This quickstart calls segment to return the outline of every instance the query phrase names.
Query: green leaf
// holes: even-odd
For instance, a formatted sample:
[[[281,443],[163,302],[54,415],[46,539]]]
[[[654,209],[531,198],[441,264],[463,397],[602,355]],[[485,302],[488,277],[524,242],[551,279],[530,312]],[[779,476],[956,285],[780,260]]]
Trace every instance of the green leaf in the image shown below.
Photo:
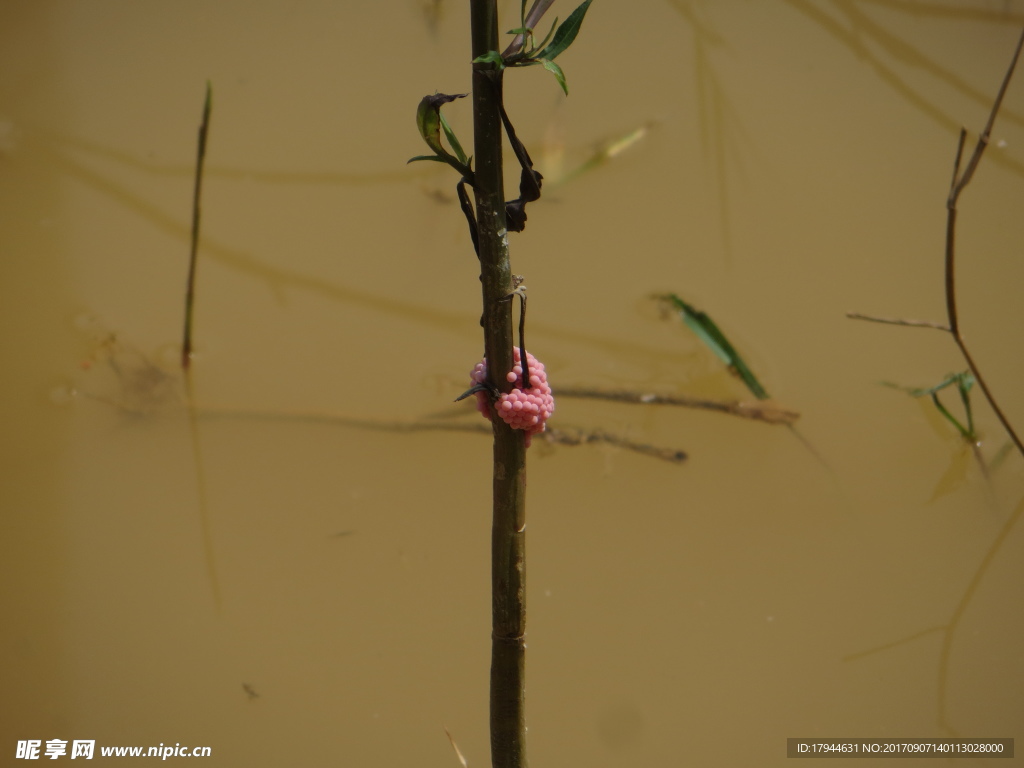
[[[464,176],[468,176],[471,172],[460,145],[456,149],[457,141],[452,145],[459,157],[452,156],[444,147],[441,141],[440,135],[442,123],[445,122],[445,132],[451,142],[453,135],[450,130],[440,113],[440,107],[456,99],[464,97],[469,94],[434,94],[423,97],[417,109],[417,126],[422,138],[433,151],[439,160],[449,164]]]
[[[568,90],[564,74],[561,68],[553,61],[546,59],[539,59],[540,62],[544,68],[553,74],[566,95],[568,95]]]
[[[549,31],[542,41],[538,44],[530,51],[525,55],[529,58],[534,56],[542,49],[547,45],[553,34],[558,23],[558,17],[555,17],[554,21]]]
[[[441,125],[449,144],[452,148],[456,156],[462,164],[468,166],[469,162],[467,157],[463,149],[454,132],[443,115],[439,113]]]
[[[724,335],[708,315],[687,303],[673,293],[658,297],[667,302],[679,312],[685,324],[732,370],[737,374],[755,397],[759,399],[766,399],[770,397],[749,368]]]
[[[937,393],[932,393],[931,396],[933,403],[942,415],[960,432],[961,436],[970,441],[974,441],[973,429],[964,426],[944,407],[939,398]]]
[[[441,94],[434,94],[423,97],[417,109],[417,126],[422,138],[435,153],[442,156],[447,154],[440,140],[440,128],[441,122],[440,107],[458,98],[464,97],[469,94],[457,94],[453,95]]]
[[[500,71],[505,67],[505,63],[500,53],[493,50],[475,58],[472,63],[490,63],[494,64],[496,69]]]
[[[579,31],[586,13],[593,0],[584,0],[558,28],[551,43],[536,55],[536,58],[552,60],[565,51],[574,41]]]
[[[975,435],[973,417],[969,393],[971,388],[975,382],[973,375],[968,372],[963,372],[960,376],[958,382],[958,389],[968,422],[967,426],[968,434],[966,436],[973,439]]]
[[[974,378],[968,370],[960,373],[949,374],[938,384],[932,387],[926,388],[918,388],[902,386],[891,382],[881,382],[886,386],[899,389],[916,398],[926,396],[930,396],[952,385],[956,385],[964,395],[970,390],[974,383]]]
[[[421,155],[408,159],[407,164],[417,161],[435,161],[444,163],[448,162],[444,158],[436,155]]]
[[[937,385],[927,388],[916,388],[903,386],[890,382],[882,382],[882,384],[905,392],[914,398],[930,397],[933,403],[942,416],[968,441],[975,442],[977,438],[974,429],[973,416],[969,397],[969,393],[975,382],[974,377],[969,370],[958,373],[950,374]],[[940,391],[953,385],[957,388],[964,408],[967,421],[966,427],[940,402],[938,395]]]

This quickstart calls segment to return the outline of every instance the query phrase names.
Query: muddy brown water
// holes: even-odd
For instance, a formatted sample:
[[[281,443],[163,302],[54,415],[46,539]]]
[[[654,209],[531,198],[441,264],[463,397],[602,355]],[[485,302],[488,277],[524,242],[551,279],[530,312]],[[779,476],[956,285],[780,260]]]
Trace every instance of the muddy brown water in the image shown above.
[[[440,425],[475,424],[479,416],[454,404],[480,354],[479,282],[449,170],[404,161],[424,151],[412,118],[424,93],[468,91],[468,15],[463,3],[108,3],[9,3],[0,10],[0,229],[3,233],[3,604],[3,751],[26,739],[94,739],[98,746],[211,746],[210,765],[456,765],[445,726],[473,766],[487,764],[489,438],[464,431],[393,429],[428,416]],[[508,75],[508,110],[548,181],[523,234],[512,237],[513,268],[530,287],[529,342],[556,386],[601,387],[729,400],[747,395],[681,322],[661,317],[649,295],[673,291],[713,316],[781,406],[801,413],[795,429],[667,406],[561,399],[551,426],[606,431],[634,443],[687,451],[680,466],[607,443],[530,448],[528,717],[533,764],[784,765],[786,737],[1019,737],[1024,715],[1021,594],[1023,466],[976,389],[971,397],[987,471],[933,407],[879,383],[927,387],[965,366],[943,332],[847,320],[845,312],[943,321],[944,207],[960,125],[981,129],[1024,20],[1024,3],[595,2],[576,45],[563,57],[570,97],[540,68]],[[957,272],[963,330],[1006,414],[1023,430],[1024,73],[1017,73],[978,173],[961,201]],[[196,130],[207,78],[215,91],[203,205],[191,419],[173,354],[180,335]],[[643,128],[643,137],[599,168],[571,177],[601,146]],[[469,100],[445,108],[468,146]]]

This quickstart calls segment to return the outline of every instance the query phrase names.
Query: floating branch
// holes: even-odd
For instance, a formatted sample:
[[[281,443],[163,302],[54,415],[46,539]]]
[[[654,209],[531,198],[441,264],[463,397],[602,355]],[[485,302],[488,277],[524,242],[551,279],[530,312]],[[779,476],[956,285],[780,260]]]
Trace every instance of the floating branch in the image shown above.
[[[628,440],[617,435],[600,430],[590,431],[571,428],[547,429],[542,436],[546,441],[556,444],[573,446],[594,443],[604,443],[636,452],[655,458],[675,463],[681,463],[689,457],[685,451],[660,447]]]
[[[487,435],[492,434],[492,427],[482,422],[458,422],[434,420],[386,421],[321,411],[296,409],[277,411],[263,411],[239,408],[226,405],[205,405],[198,409],[199,415],[205,418],[239,418],[291,420],[321,423],[348,428],[408,434],[422,432],[457,432]],[[571,447],[601,443],[611,445],[655,458],[676,463],[686,460],[687,453],[683,450],[652,445],[629,440],[619,435],[601,430],[589,430],[581,427],[565,426],[557,429],[550,428],[537,435],[538,439],[553,445],[562,445]]]
[[[559,387],[552,392],[559,397],[597,399],[634,404],[657,404],[715,411],[774,424],[792,424],[800,417],[799,413],[766,404],[708,400],[683,396],[640,392],[624,390],[607,390]]]
[[[911,327],[919,327],[935,329],[950,332],[950,326],[930,321],[917,320],[897,318],[886,318],[868,315],[855,312],[847,312],[846,317],[850,319],[855,319],[878,323],[889,324]]]

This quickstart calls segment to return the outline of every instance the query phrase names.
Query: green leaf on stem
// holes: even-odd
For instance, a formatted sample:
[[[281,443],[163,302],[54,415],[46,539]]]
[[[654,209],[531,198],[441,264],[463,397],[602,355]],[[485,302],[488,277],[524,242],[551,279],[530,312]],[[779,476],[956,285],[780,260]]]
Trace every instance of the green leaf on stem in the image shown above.
[[[687,303],[674,294],[667,294],[657,297],[678,311],[685,324],[740,378],[755,397],[759,399],[768,399],[769,395],[759,382],[745,362],[735,350],[729,341],[707,314]]]
[[[505,64],[504,60],[499,52],[493,50],[473,59],[473,63],[493,63],[497,71],[504,70]]]
[[[539,61],[545,69],[553,74],[566,95],[569,95],[564,73],[558,64],[548,59],[540,59]]]
[[[464,97],[468,94],[434,94],[423,97],[417,109],[417,126],[422,138],[434,152],[437,159],[450,165],[465,176],[471,174],[465,155],[454,136],[440,112],[442,106],[456,99]],[[442,125],[449,140],[458,157],[452,155],[443,146],[440,136]],[[412,160],[427,159],[424,157],[417,157]]]
[[[443,114],[439,112],[439,116],[442,128],[449,143],[456,156],[463,165],[469,166],[469,160],[464,151],[454,132],[451,128]]]
[[[425,96],[418,105],[417,114],[417,127],[423,139],[433,151],[439,155],[447,153],[440,141],[440,107],[444,104],[468,94],[455,95],[435,94]]]
[[[534,56],[547,45],[555,31],[559,19],[556,17],[549,31],[542,41],[526,54],[528,58]]]
[[[407,164],[418,161],[434,161],[444,163],[449,162],[443,158],[436,155],[421,155],[410,158],[407,162]]]
[[[970,391],[974,384],[975,380],[972,374],[968,371],[964,371],[960,373],[949,374],[938,384],[932,387],[922,388],[907,387],[890,382],[882,382],[883,385],[903,391],[915,398],[925,396],[930,396],[950,386],[956,385],[961,391],[965,393]]]
[[[578,34],[584,18],[592,0],[584,0],[558,28],[551,43],[537,54],[534,58],[552,60],[565,51],[573,42]]]

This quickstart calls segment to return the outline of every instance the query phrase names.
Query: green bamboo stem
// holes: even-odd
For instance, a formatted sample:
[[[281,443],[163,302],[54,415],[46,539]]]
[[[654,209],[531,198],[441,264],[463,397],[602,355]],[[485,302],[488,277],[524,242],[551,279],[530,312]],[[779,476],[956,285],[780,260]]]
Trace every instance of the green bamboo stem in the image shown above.
[[[492,558],[492,656],[490,682],[490,716],[492,768],[527,768],[525,741],[525,485],[526,477],[524,432],[511,428],[494,415]],[[512,302],[505,299],[512,289],[505,211],[502,166],[502,126],[497,75],[491,64],[475,64],[473,71],[475,194],[483,304],[483,323],[490,384],[506,393],[511,388],[504,375],[513,368]],[[472,59],[498,49],[497,9],[495,0],[471,0]]]

